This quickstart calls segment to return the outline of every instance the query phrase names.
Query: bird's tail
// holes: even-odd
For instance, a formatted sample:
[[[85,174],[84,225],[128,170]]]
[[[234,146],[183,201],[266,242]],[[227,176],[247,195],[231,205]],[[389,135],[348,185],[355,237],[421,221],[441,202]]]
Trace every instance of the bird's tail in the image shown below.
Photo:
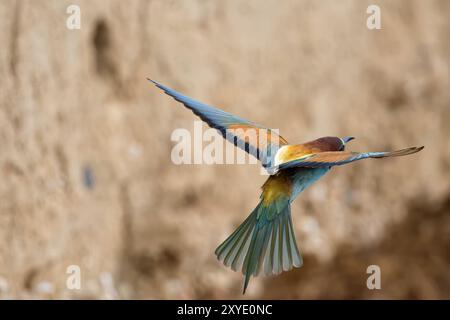
[[[262,200],[245,221],[216,249],[215,253],[218,259],[235,271],[241,270],[245,277],[243,293],[245,293],[247,287],[251,276],[256,276],[262,272],[267,275],[280,273],[302,265],[302,259],[297,248],[296,241],[291,218],[289,201],[283,200],[279,200],[268,205]]]

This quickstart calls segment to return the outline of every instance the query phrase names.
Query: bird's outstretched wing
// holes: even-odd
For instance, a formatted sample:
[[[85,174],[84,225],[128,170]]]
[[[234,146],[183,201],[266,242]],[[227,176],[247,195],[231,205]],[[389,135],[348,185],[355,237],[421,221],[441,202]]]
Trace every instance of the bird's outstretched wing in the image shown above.
[[[273,130],[264,127],[233,115],[217,108],[210,106],[194,100],[170,88],[158,83],[155,80],[147,79],[151,82],[164,91],[165,93],[181,103],[204,121],[211,127],[217,129],[222,135],[226,139],[238,147],[244,150],[258,159],[264,167],[271,167],[273,162],[273,158],[280,147],[287,144],[287,141]]]
[[[296,167],[306,167],[310,168],[327,167],[346,164],[351,162],[368,158],[379,158],[401,156],[412,154],[418,152],[424,148],[423,146],[421,147],[412,147],[394,151],[380,152],[370,152],[362,153],[346,151],[341,151],[321,152],[297,158],[286,159],[285,162],[278,164],[278,170]]]

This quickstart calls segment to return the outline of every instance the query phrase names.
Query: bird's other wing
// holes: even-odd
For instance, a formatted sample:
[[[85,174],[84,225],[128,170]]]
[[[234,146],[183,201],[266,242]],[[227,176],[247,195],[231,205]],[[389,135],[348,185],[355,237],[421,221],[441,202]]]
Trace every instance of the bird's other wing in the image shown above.
[[[202,103],[192,99],[180,93],[153,80],[147,79],[161,89],[168,95],[180,102],[198,116],[211,127],[217,129],[225,139],[257,158],[261,162],[264,167],[271,167],[274,156],[280,147],[287,144],[287,141],[275,131],[256,124],[231,114],[219,109]]]
[[[304,156],[297,158],[286,159],[285,162],[278,164],[278,170],[296,167],[306,167],[310,168],[327,167],[342,165],[359,160],[370,158],[379,158],[403,156],[418,152],[424,148],[423,146],[421,147],[412,147],[394,151],[380,152],[368,152],[364,153],[345,151],[322,152]]]

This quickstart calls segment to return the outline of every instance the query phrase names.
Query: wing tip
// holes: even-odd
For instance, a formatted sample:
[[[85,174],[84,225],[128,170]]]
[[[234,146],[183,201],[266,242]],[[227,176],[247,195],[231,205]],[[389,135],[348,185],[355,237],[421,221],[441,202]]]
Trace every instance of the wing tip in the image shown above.
[[[163,91],[163,92],[172,97],[176,100],[179,101],[176,96],[181,94],[178,93],[172,89],[168,87],[167,87],[160,83],[148,77],[146,79],[151,83],[155,85],[155,86]],[[182,102],[181,100],[180,102]]]
[[[150,82],[152,83],[159,88],[161,88],[162,85],[160,84],[156,81],[148,77],[146,79]]]
[[[375,158],[393,157],[410,155],[418,152],[425,148],[423,147],[425,146],[422,146],[418,147],[411,147],[389,152],[378,152],[372,153],[370,157]]]
[[[411,147],[403,150],[405,155],[410,154],[416,153],[424,149],[425,146],[422,146],[418,147]],[[401,149],[400,151],[402,151]]]

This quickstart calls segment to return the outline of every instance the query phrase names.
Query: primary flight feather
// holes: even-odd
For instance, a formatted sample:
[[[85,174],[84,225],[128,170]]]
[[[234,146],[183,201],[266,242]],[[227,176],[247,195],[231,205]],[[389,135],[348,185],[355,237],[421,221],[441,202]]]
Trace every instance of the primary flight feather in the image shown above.
[[[259,203],[247,218],[215,251],[217,258],[234,271],[242,271],[244,278],[244,294],[251,277],[263,273],[267,275],[280,273],[302,265],[302,259],[297,246],[290,212],[291,204],[298,194],[320,178],[334,166],[342,165],[355,161],[370,158],[380,158],[409,155],[421,151],[424,147],[413,147],[389,152],[366,152],[362,153],[345,151],[345,146],[354,137],[324,137],[303,144],[291,145],[274,130],[264,127],[221,110],[194,100],[153,80],[147,79],[167,94],[183,104],[210,126],[218,130],[224,138],[258,159],[271,175],[263,185]]]

